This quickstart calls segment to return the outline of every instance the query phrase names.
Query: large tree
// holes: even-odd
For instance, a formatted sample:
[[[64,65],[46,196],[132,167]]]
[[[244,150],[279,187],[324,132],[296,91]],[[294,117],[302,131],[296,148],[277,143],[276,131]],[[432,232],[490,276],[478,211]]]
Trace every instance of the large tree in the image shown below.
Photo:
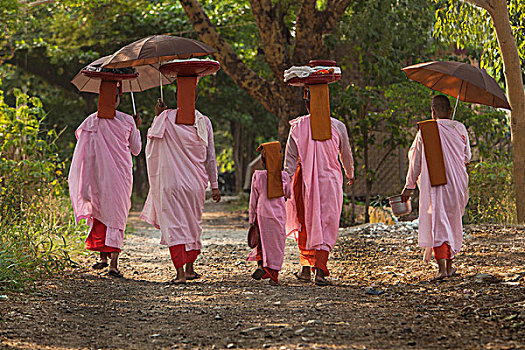
[[[519,59],[525,57],[524,34],[523,19],[525,15],[525,3],[520,0],[463,0],[464,6],[449,1],[448,10],[440,10],[445,16],[438,15],[442,22],[438,24],[438,32],[443,31],[450,37],[454,38],[461,43],[467,43],[470,38],[480,40],[485,48],[482,58],[483,62],[498,73],[498,68],[502,67],[509,103],[511,107],[511,127],[513,147],[514,178],[516,193],[516,206],[518,223],[525,223],[525,95],[523,83],[523,69]],[[486,26],[486,13],[490,16],[492,28]],[[499,56],[494,54],[495,50],[489,50],[495,46],[496,40],[499,48]],[[468,4],[475,6],[484,12],[478,11]],[[519,52],[516,38],[520,38]],[[452,26],[446,26],[447,22],[454,22]],[[510,8],[511,17],[508,16]],[[470,33],[474,34],[471,38]]]
[[[287,134],[289,118],[304,112],[300,89],[283,84],[283,71],[293,65],[306,65],[310,59],[332,58],[331,53],[324,41],[325,35],[333,32],[351,1],[347,0],[326,0],[322,9],[317,6],[319,2],[315,0],[291,1],[253,0],[249,1],[251,11],[256,22],[261,43],[260,51],[264,53],[265,61],[271,73],[265,76],[249,67],[220,33],[210,19],[198,0],[179,0],[201,40],[217,49],[217,57],[221,62],[223,68],[236,84],[246,91],[279,119],[279,138],[283,142]]]

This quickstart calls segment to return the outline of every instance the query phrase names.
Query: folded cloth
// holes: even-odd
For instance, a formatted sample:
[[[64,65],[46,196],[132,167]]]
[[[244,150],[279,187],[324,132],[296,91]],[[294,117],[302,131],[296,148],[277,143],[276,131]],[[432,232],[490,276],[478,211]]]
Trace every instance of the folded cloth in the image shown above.
[[[316,73],[321,74],[328,72],[332,70],[334,74],[341,74],[341,70],[340,67],[317,66],[313,67],[307,66],[292,66],[292,67],[284,71],[284,81],[286,82],[295,77],[301,78],[305,78],[311,75]]]
[[[203,59],[193,58],[189,58],[191,59],[175,59],[170,61],[164,62],[163,61],[163,65],[170,64],[168,63],[185,62],[189,62],[187,61],[193,62],[197,62],[208,61],[220,63],[218,61],[207,58]]]

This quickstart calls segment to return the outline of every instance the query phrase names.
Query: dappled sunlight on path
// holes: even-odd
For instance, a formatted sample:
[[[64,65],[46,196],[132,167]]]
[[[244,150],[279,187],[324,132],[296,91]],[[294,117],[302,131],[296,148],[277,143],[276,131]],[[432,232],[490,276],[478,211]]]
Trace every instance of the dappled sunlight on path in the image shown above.
[[[421,252],[416,246],[414,231],[398,232],[392,227],[375,231],[369,228],[344,229],[329,262],[335,286],[320,287],[298,281],[292,274],[298,267],[295,242],[288,240],[280,287],[272,287],[265,281],[255,281],[250,278],[254,265],[245,261],[249,251],[245,241],[248,224],[246,211],[230,211],[230,205],[206,203],[203,225],[203,253],[196,262],[196,270],[204,276],[183,286],[172,286],[165,283],[175,276],[167,248],[159,245],[160,232],[139,220],[136,211],[129,216],[130,232],[126,237],[120,266],[126,279],[118,280],[86,268],[75,269],[67,278],[40,282],[36,294],[10,295],[9,300],[0,302],[0,349],[145,349],[202,348],[284,349],[317,348],[344,349],[429,348],[495,349],[524,347],[525,315],[525,235],[523,230],[492,228],[468,228],[464,252],[458,256],[459,275],[443,282],[430,282],[433,272],[432,267],[421,263]],[[90,266],[95,259],[82,259],[83,266]]]

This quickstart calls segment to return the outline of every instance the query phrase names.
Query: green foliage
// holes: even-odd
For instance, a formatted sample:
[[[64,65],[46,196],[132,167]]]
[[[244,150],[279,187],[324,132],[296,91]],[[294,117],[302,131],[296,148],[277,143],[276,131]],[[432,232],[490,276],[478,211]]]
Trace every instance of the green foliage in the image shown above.
[[[456,115],[456,119],[466,125],[469,131],[470,144],[473,151],[473,158],[480,161],[499,162],[511,162],[512,157],[511,152],[511,137],[509,116],[505,112],[486,106],[475,106],[471,107],[467,104],[460,102]]]
[[[346,54],[343,66],[354,71],[360,71],[359,79],[356,83],[363,86],[381,86],[406,80],[401,70],[402,67],[419,61],[424,61],[426,57],[432,56],[436,53],[437,44],[433,42],[431,37],[434,10],[426,0],[368,0],[368,1],[353,1],[340,24],[335,44],[349,50],[352,54]]]
[[[431,92],[421,85],[408,82],[393,84],[382,87],[370,87],[362,88],[356,85],[351,85],[341,92],[340,99],[334,109],[334,113],[338,118],[346,123],[354,150],[354,155],[356,163],[356,177],[365,177],[370,185],[375,181],[377,172],[383,164],[388,161],[390,156],[396,149],[409,146],[413,137],[415,121],[428,118]],[[373,148],[382,155],[379,163],[372,166],[368,157]]]
[[[480,223],[511,224],[516,223],[515,189],[513,182],[513,170],[512,163],[506,162],[479,162],[469,167],[469,191],[470,199],[465,212],[465,221],[468,223]]]
[[[467,55],[481,62],[482,67],[486,68],[498,81],[503,82],[503,63],[494,27],[488,12],[465,1],[447,0],[433,0],[437,4],[436,15],[436,21],[434,27],[434,36],[444,42],[465,49]],[[511,26],[518,48],[518,52],[521,59],[525,59],[525,3],[521,0],[507,0]],[[525,65],[521,68],[525,73]]]
[[[3,91],[0,91],[0,250],[0,291],[22,288],[27,282],[46,274],[57,272],[74,263],[69,256],[72,242],[78,242],[78,235],[74,226],[66,193],[63,186],[64,165],[58,158],[55,141],[57,136],[54,131],[47,132],[40,127],[41,121],[45,114],[38,98],[28,96],[15,89],[16,105],[12,107],[5,103]]]

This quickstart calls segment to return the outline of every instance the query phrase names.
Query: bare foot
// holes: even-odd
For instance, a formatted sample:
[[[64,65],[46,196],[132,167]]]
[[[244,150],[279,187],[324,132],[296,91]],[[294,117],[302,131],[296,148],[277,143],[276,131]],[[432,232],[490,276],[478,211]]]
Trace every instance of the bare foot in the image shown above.
[[[198,279],[203,276],[202,275],[195,272],[194,273],[193,275],[188,275],[186,272],[186,280],[194,280]]]
[[[185,284],[186,282],[186,275],[184,269],[184,267],[179,267],[181,268],[176,268],[176,270],[177,274],[175,279],[171,281],[170,280],[170,284]]]
[[[447,259],[446,264],[446,269],[448,277],[452,277],[455,273],[458,270],[454,267],[453,266],[453,259]]]
[[[456,273],[457,269],[456,267],[451,267],[448,271],[448,277],[452,277]]]

